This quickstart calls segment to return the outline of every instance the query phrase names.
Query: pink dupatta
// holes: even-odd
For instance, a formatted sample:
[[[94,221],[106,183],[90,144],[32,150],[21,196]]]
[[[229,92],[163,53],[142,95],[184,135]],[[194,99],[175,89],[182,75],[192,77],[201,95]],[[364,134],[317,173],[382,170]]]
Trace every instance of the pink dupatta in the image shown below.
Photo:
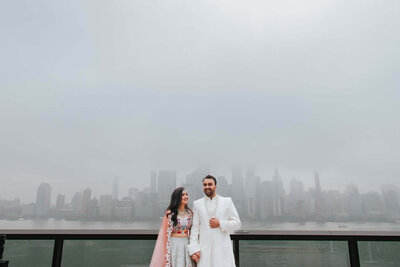
[[[167,217],[168,216],[163,216],[163,220],[159,231],[158,236],[153,253],[150,265],[150,267],[169,267],[171,266],[170,259],[170,248],[169,250],[170,243],[170,239],[172,228],[171,216]]]
[[[171,219],[173,213],[169,216],[163,216],[163,218],[154,249],[150,265],[150,267],[171,267],[170,248],[170,241],[171,233],[173,229],[173,223]],[[193,218],[193,213],[189,208],[189,215]],[[190,230],[189,233],[190,236]]]

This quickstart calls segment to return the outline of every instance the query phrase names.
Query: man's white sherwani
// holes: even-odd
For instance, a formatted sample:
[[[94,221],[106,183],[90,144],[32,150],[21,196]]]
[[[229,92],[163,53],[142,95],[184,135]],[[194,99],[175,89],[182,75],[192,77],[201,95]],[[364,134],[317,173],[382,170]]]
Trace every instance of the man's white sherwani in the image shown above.
[[[194,202],[193,212],[194,212],[190,238],[190,243],[188,247],[189,253],[191,255],[199,250],[201,253],[200,261],[198,262],[197,267],[234,267],[235,265],[232,244],[230,237],[230,233],[241,228],[241,224],[240,219],[235,207],[231,199],[227,197],[222,197],[218,195],[213,198],[204,197]],[[211,228],[209,225],[209,220],[214,217],[220,220],[220,227],[216,228]]]

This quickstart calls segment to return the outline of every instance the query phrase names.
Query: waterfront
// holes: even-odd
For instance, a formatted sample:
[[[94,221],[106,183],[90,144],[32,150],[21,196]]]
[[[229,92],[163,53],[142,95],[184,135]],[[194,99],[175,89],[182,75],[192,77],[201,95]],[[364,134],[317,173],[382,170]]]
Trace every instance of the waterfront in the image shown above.
[[[240,240],[238,244],[240,248],[240,266],[302,266],[307,267],[330,266],[350,266],[348,243],[344,240],[315,240]],[[95,238],[91,239],[64,239],[62,262],[62,266],[108,266],[131,267],[148,266],[154,246],[155,240],[137,240],[99,239]],[[137,221],[133,222],[127,221],[122,222],[112,221],[77,221],[46,219],[40,220],[0,220],[0,231],[9,229],[34,230],[75,230],[79,229],[116,230],[136,230],[141,229],[154,230],[161,224],[157,221]],[[283,231],[287,230],[312,231],[400,231],[400,223],[380,223],[330,222],[280,223],[258,222],[243,220],[242,230],[270,230]],[[31,266],[35,267],[50,266],[55,244],[51,239],[36,240],[22,239],[9,239],[6,244],[5,257],[17,267]],[[400,248],[400,242],[358,241],[361,266],[397,266],[400,261],[400,256],[397,252]]]
[[[148,221],[76,221],[60,219],[51,219],[43,219],[9,220],[0,220],[0,229],[30,229],[34,230],[39,229],[52,229],[56,230],[69,229],[111,229],[109,230],[125,229],[140,230],[138,229],[149,230],[154,230],[159,228],[160,222],[152,220]],[[288,222],[276,222],[254,221],[242,220],[242,230],[318,230],[341,231],[400,231],[400,223],[366,222],[304,222],[300,223]]]

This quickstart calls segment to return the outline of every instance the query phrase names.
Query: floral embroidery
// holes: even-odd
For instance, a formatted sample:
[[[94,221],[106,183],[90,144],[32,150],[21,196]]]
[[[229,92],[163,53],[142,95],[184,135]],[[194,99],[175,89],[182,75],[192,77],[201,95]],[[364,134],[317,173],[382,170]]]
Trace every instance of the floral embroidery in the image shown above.
[[[173,222],[171,221],[172,213],[171,216],[168,216],[168,223],[167,234],[166,251],[165,260],[166,258],[166,267],[171,267],[170,247],[170,239],[173,228]]]
[[[192,226],[192,213],[189,209],[188,214],[189,215],[185,218],[177,218],[177,225],[175,226],[173,226],[172,233],[179,233],[177,234],[185,233],[189,233],[190,230]]]

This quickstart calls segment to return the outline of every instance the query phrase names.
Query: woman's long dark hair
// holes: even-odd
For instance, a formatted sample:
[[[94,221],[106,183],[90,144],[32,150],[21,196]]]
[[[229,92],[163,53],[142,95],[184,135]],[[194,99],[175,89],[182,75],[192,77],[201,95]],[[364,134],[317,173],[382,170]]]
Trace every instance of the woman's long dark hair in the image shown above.
[[[170,210],[173,215],[172,214],[171,220],[173,221],[173,225],[176,226],[178,222],[177,221],[178,209],[180,205],[182,200],[182,196],[183,192],[185,189],[184,187],[178,187],[172,192],[171,197],[170,203],[167,209],[168,210]],[[190,210],[186,204],[184,208],[190,211]]]

